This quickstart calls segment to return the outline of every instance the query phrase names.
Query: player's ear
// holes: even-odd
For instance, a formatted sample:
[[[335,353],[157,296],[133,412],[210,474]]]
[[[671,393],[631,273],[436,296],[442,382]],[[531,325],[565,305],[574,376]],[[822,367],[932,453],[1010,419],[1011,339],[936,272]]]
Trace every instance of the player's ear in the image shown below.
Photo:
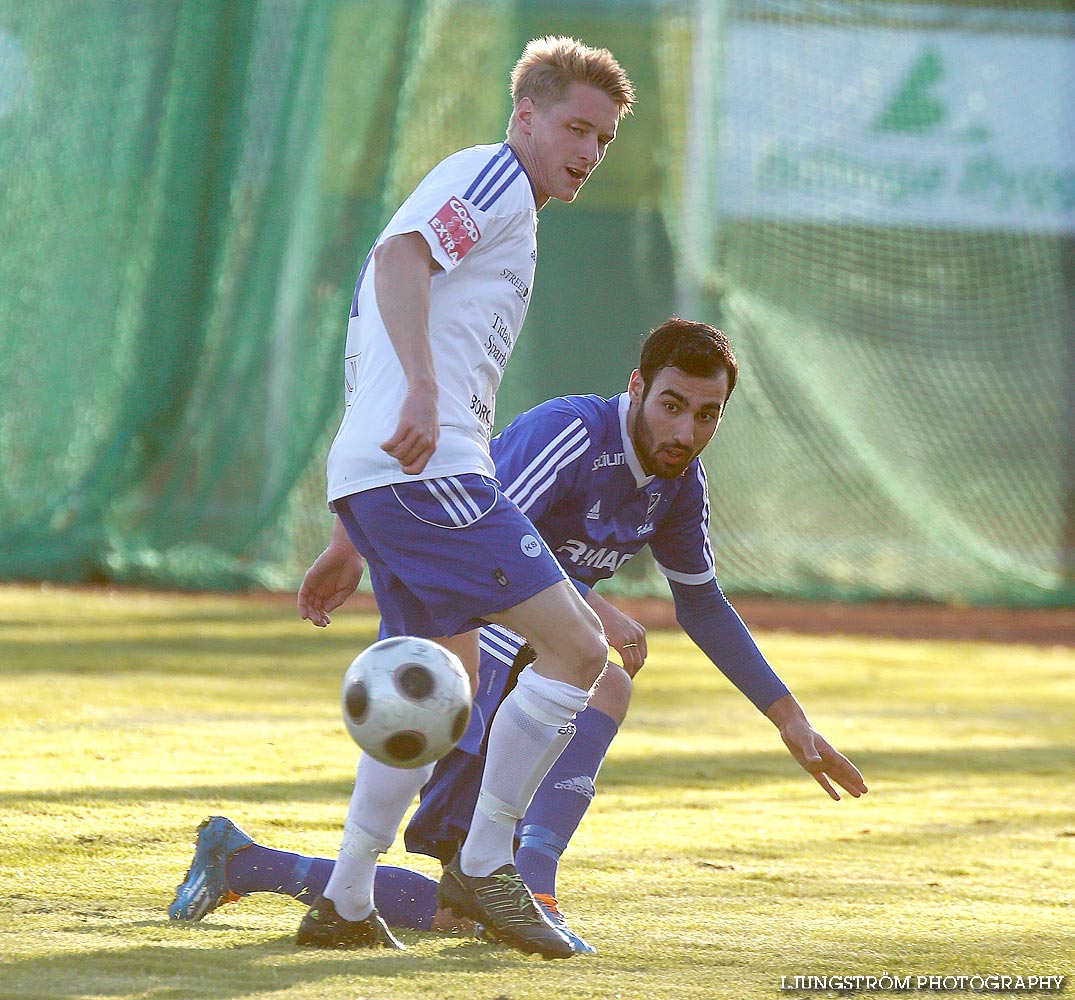
[[[644,381],[639,371],[637,369],[632,372],[629,382],[628,390],[630,402],[635,405],[640,405],[645,387]]]
[[[532,98],[528,97],[522,97],[514,107],[512,117],[517,126],[527,135],[532,129],[535,110],[536,106]]]

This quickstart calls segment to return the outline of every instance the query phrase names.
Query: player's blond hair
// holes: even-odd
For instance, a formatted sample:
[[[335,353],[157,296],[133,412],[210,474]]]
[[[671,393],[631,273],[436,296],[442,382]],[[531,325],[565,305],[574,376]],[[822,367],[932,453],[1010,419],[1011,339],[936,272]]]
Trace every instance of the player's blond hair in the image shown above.
[[[515,106],[523,97],[530,97],[538,107],[546,107],[563,99],[570,85],[578,82],[601,89],[618,106],[620,119],[630,112],[635,101],[634,86],[610,50],[591,47],[573,38],[562,36],[545,36],[529,41],[511,74],[511,93]]]

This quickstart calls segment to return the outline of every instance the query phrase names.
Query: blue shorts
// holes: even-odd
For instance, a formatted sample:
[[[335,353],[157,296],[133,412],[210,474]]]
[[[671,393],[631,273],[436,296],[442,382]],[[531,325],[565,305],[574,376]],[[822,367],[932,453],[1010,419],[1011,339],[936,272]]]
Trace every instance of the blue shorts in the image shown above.
[[[469,830],[483,775],[486,737],[489,724],[507,693],[513,688],[520,672],[534,660],[533,651],[521,638],[502,626],[491,625],[481,629],[479,682],[469,727],[456,748],[438,762],[430,779],[422,789],[420,803],[405,831],[405,843],[408,851],[429,855],[444,862],[450,861]]]
[[[466,837],[470,827],[484,771],[485,756],[471,754],[457,747],[436,763],[433,774],[422,790],[420,803],[405,830],[404,843],[409,852],[428,855],[446,863],[452,859]]]
[[[529,519],[501,491],[495,480],[474,473],[458,476],[401,483],[365,491],[334,501],[334,507],[353,544],[365,559],[378,607],[388,634],[433,638],[455,635],[483,625],[488,616],[514,607],[567,577]]]

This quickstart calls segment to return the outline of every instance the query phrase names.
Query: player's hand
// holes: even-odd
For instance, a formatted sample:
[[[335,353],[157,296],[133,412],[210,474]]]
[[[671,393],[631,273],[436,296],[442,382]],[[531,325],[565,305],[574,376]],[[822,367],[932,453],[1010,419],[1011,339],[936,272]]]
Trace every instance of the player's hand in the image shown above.
[[[784,744],[795,759],[817,782],[833,800],[840,801],[840,796],[833,786],[833,782],[855,798],[867,793],[867,787],[859,770],[848,759],[833,748],[810,724],[805,714],[793,695],[788,694],[774,702],[766,712],[767,717],[777,726]]]
[[[436,391],[411,390],[407,392],[402,405],[396,430],[393,436],[379,446],[399,462],[404,474],[415,475],[422,471],[435,451],[439,435],[438,399]]]
[[[856,799],[868,791],[861,773],[850,760],[836,750],[803,719],[795,720],[780,728],[780,735],[787,748],[803,768],[809,773],[833,800],[839,801],[841,797],[834,787],[833,782]]]
[[[633,678],[643,666],[648,654],[645,627],[592,590],[587,593],[585,600],[599,617],[609,645],[617,651],[626,672]]]
[[[332,542],[318,557],[306,572],[298,592],[297,603],[301,617],[322,628],[330,624],[329,612],[334,611],[356,590],[364,572],[364,562],[360,554],[351,546]]]

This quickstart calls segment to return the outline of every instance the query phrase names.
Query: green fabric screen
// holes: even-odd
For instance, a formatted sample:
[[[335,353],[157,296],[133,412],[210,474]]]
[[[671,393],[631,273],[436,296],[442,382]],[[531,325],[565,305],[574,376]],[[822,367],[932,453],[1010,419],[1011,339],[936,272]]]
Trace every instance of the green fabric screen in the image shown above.
[[[643,333],[675,311],[727,329],[743,364],[742,382],[709,457],[718,576],[726,589],[808,598],[905,598],[1038,605],[1073,601],[1072,235],[722,217],[695,199],[719,201],[720,165],[711,153],[730,138],[719,110],[726,40],[737,22],[816,23],[818,6],[852,21],[920,18],[921,6],[642,2],[175,0],[0,0],[0,579],[226,588],[293,588],[328,534],[323,461],[342,406],[342,337],[356,273],[377,230],[429,165],[455,148],[501,138],[510,108],[506,75],[528,37],[564,32],[613,49],[635,80],[641,101],[576,206],[550,205],[540,216],[541,257],[531,314],[498,400],[498,424],[553,393],[617,391],[625,386]],[[621,587],[663,594],[652,564],[637,559]],[[1040,31],[1071,40],[1071,23],[1046,6]],[[980,15],[965,5],[934,5],[957,24]],[[698,80],[709,72],[716,83],[700,109]]]

